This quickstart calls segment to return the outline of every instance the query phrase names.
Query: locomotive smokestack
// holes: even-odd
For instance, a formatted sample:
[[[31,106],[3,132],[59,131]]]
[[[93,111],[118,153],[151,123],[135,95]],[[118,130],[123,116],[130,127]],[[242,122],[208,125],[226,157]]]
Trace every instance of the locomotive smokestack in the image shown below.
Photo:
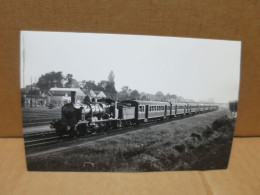
[[[71,91],[71,103],[75,104],[73,103],[75,103],[75,98],[76,92],[75,91]]]

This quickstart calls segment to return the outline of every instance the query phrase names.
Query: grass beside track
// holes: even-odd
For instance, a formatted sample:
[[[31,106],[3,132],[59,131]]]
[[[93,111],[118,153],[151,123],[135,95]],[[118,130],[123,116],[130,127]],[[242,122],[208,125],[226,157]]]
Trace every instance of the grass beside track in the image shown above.
[[[64,171],[68,170],[73,171],[153,171],[176,170],[207,169],[218,169],[227,167],[230,150],[232,142],[235,120],[231,118],[228,110],[219,110],[217,111],[203,114],[188,118],[150,127],[136,132],[127,133],[116,137],[104,138],[86,146],[69,151],[59,152],[28,158],[27,161],[29,170]]]

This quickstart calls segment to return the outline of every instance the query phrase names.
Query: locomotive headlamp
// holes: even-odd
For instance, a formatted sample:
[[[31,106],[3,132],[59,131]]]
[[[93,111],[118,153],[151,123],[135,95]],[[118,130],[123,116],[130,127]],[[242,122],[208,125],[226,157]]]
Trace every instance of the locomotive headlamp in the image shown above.
[[[70,126],[66,126],[66,130],[69,131],[70,130]]]

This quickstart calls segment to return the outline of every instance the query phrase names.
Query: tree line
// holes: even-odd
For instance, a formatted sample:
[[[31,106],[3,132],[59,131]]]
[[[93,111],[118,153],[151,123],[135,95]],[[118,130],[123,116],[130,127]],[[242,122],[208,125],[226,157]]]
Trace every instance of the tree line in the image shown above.
[[[86,80],[80,81],[76,81],[78,80],[74,79],[72,74],[63,75],[62,71],[56,72],[53,71],[40,76],[36,85],[40,90],[42,92],[47,92],[52,88],[56,87],[61,88],[78,88],[85,89],[89,91],[91,90],[96,91],[103,91],[106,95],[112,99],[116,99],[117,95],[117,92],[115,88],[114,75],[113,71],[109,72],[108,80],[103,80],[96,84],[95,81],[91,80],[87,81]]]
[[[168,94],[170,93],[165,94],[159,90],[157,93],[153,94],[143,92],[139,92],[139,91],[135,89],[131,89],[127,86],[123,86],[120,91],[117,91],[115,87],[115,76],[113,71],[110,72],[107,80],[102,80],[97,83],[92,80],[88,80],[78,81],[74,79],[72,74],[63,75],[62,71],[56,72],[52,71],[41,76],[36,84],[36,85],[40,90],[42,92],[47,92],[51,88],[55,87],[62,88],[79,88],[84,89],[88,91],[92,90],[95,91],[103,91],[106,95],[108,97],[112,99],[121,101],[122,100],[137,100],[168,101],[170,100],[179,102],[188,101],[194,101],[192,100],[188,100],[174,94]]]

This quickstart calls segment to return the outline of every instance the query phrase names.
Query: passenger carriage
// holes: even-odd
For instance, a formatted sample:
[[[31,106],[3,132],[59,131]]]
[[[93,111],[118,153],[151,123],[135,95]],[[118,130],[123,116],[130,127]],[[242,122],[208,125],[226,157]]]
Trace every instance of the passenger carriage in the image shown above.
[[[195,113],[199,112],[199,104],[195,103],[190,103],[188,104],[189,108],[189,112],[191,113]]]
[[[121,105],[127,105],[128,103],[128,107],[133,107],[135,108],[135,112],[133,115],[133,112],[131,118],[135,118],[136,121],[147,121],[151,119],[169,117],[171,114],[171,104],[167,102],[148,101],[134,100],[127,100],[121,102]],[[125,115],[123,112],[122,116],[124,117]]]
[[[175,114],[178,115],[185,115],[187,112],[187,104],[185,103],[175,103],[176,107],[176,111]]]

